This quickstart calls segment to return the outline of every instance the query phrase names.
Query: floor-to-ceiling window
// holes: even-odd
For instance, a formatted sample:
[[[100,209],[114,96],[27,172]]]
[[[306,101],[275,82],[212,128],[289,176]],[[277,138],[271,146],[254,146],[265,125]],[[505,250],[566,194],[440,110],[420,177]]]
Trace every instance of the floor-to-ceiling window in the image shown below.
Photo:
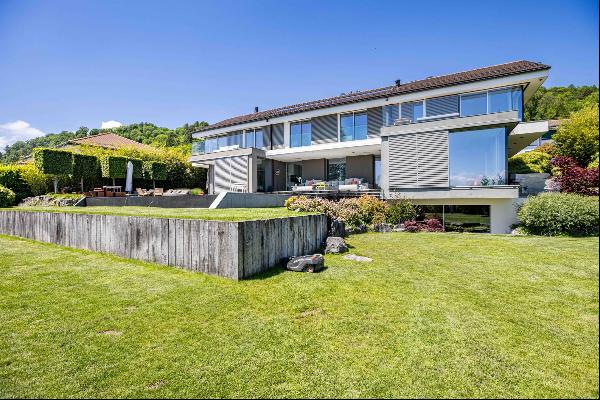
[[[489,233],[491,229],[490,205],[419,205],[417,208],[418,211],[417,220],[437,219],[443,224],[446,231],[453,232],[466,232]]]
[[[509,111],[518,111],[520,120],[522,117],[522,90],[519,86],[512,88],[504,88],[469,94],[464,94],[460,96],[460,117],[488,114]]]
[[[301,185],[302,181],[302,167],[301,163],[287,163],[286,166],[287,184],[288,190],[297,185]]]
[[[345,114],[340,116],[340,141],[344,142],[347,141],[367,139],[368,135],[367,116],[366,112],[358,112]]]
[[[380,187],[381,179],[381,157],[377,155],[374,159],[374,173],[375,187],[378,188]]]
[[[343,158],[339,159],[333,159],[327,160],[327,181],[333,181],[344,182],[346,175],[346,160]]]
[[[448,136],[449,144],[449,164],[450,186],[486,186],[506,184],[507,180],[506,161],[506,131],[505,127],[450,132]]]
[[[245,130],[244,135],[244,142],[242,147],[249,148],[257,148],[261,149],[264,148],[264,134],[263,130],[259,128],[260,129],[249,129]]]
[[[290,124],[290,147],[310,146],[312,137],[311,130],[311,121],[304,121]]]

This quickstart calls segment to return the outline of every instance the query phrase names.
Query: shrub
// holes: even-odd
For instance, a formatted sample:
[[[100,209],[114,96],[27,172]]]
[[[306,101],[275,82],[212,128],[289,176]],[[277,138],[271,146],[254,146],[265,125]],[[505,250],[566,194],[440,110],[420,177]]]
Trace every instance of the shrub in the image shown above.
[[[16,166],[20,172],[21,177],[28,185],[32,195],[35,196],[43,195],[49,191],[51,184],[51,177],[41,172],[33,163],[28,163],[30,164],[25,164]]]
[[[427,219],[424,221],[417,221],[413,220],[407,221],[404,224],[405,231],[410,233],[421,232],[444,232],[444,227],[442,223],[437,219]]]
[[[417,214],[417,210],[415,206],[409,201],[405,199],[400,199],[402,200],[395,201],[391,203],[386,211],[386,222],[395,225],[408,221],[416,219]]]
[[[15,197],[15,201],[19,202],[25,198],[31,196],[32,192],[29,186],[26,181],[22,178],[21,172],[18,166],[6,165],[8,166],[0,166],[0,185],[7,189],[10,189]]]
[[[573,158],[581,166],[587,166],[592,160],[599,150],[599,114],[598,103],[584,108],[571,114],[569,118],[562,123],[553,137],[558,149],[558,153],[563,156],[567,156]]]
[[[519,211],[518,215],[522,225],[528,233],[542,235],[558,235],[562,234],[573,235],[598,235],[599,221],[599,210],[598,197],[585,196],[569,193],[545,193],[528,198]]]
[[[101,171],[102,177],[107,178],[126,178],[126,173],[127,163],[128,159],[126,157],[106,155],[100,159]]]
[[[61,150],[42,148],[36,148],[33,153],[36,167],[44,174],[57,175],[69,175],[73,173],[72,153],[67,151]]]
[[[530,151],[524,153],[515,155],[508,160],[509,173],[525,174],[530,173],[550,173],[550,164],[551,156],[547,153],[536,151]]]
[[[0,208],[14,206],[16,203],[16,197],[14,192],[10,189],[1,185],[0,186]]]
[[[598,168],[585,168],[579,167],[573,159],[569,157],[557,157],[552,160],[553,172],[556,176],[552,179],[558,184],[561,192],[570,193],[574,193],[591,196],[598,196],[599,178],[599,172]]]
[[[202,195],[204,194],[204,190],[200,188],[195,188],[191,189],[191,194],[194,195]]]
[[[541,153],[549,154],[552,158],[553,157],[558,155],[558,150],[557,146],[550,142],[545,142],[534,149],[533,151]]]
[[[595,157],[588,165],[588,168],[599,168],[599,156],[597,153]]]

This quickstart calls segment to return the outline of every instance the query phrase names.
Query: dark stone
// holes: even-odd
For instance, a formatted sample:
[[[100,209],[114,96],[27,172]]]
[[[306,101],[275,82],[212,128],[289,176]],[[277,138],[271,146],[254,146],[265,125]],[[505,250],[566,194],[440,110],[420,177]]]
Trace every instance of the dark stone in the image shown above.
[[[345,223],[342,221],[338,219],[330,219],[329,228],[329,233],[328,231],[329,236],[335,236],[342,237],[346,236],[346,232]]]
[[[368,231],[368,227],[365,225],[361,225],[359,226],[349,227],[346,231],[347,234],[356,234],[365,233]]]
[[[378,224],[374,224],[372,228],[374,232],[391,232],[393,228],[394,227],[390,224],[384,223],[380,223]]]
[[[315,255],[310,255],[295,257],[291,258],[287,263],[286,268],[291,271],[300,272],[316,272],[323,269],[324,263],[324,257],[320,254],[313,254]]]
[[[341,253],[348,251],[348,248],[343,238],[341,237],[336,237],[332,236],[327,238],[326,242],[326,246],[325,253],[332,253],[336,254]]]

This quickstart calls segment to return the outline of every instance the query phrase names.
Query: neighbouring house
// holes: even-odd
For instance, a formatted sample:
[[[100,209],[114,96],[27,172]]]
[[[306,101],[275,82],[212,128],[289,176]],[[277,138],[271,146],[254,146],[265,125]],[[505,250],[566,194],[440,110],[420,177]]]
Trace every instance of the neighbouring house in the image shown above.
[[[385,199],[407,198],[420,205],[425,215],[439,217],[447,227],[474,226],[473,230],[504,234],[516,220],[516,204],[519,198],[519,186],[508,181],[507,160],[547,132],[549,123],[521,123],[524,105],[547,78],[550,67],[537,62],[516,61],[508,63],[404,83],[397,81],[394,85],[377,89],[349,93],[334,97],[263,111],[231,118],[208,126],[195,133],[191,161],[194,166],[208,168],[208,189],[211,194],[231,191],[254,192],[282,192],[311,195],[375,193]]]
[[[155,150],[154,147],[144,144],[135,141],[113,133],[107,132],[70,140],[62,147],[68,147],[82,145],[94,146],[112,149],[125,148],[123,147],[134,148],[143,151],[148,151]]]

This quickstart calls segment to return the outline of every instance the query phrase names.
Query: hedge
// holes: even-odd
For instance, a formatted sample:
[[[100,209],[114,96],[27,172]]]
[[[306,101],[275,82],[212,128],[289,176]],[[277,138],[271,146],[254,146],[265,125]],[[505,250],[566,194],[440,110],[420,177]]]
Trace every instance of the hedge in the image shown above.
[[[107,178],[125,178],[126,176],[127,163],[128,159],[126,157],[114,156],[105,156],[100,159],[101,173],[102,177]]]
[[[15,194],[12,190],[1,185],[0,186],[0,208],[7,207],[11,207],[15,205],[16,203],[16,198]]]
[[[12,191],[16,202],[19,202],[25,198],[29,197],[33,195],[32,191],[30,187],[25,180],[22,175],[19,166],[8,165],[4,166],[0,166],[0,185]]]
[[[68,151],[43,148],[34,149],[34,154],[35,164],[40,171],[46,174],[55,175],[68,175],[72,174],[73,170],[72,153]]]
[[[145,179],[162,181],[167,179],[167,167],[165,163],[154,161],[147,161],[143,163],[144,177]]]
[[[75,153],[72,154],[73,174],[73,178],[94,178],[99,176],[99,163],[97,157],[94,156]]]
[[[518,215],[522,225],[528,233],[543,235],[598,235],[599,223],[599,208],[598,197],[586,196],[570,193],[543,193],[536,196],[529,197],[520,209]]]

